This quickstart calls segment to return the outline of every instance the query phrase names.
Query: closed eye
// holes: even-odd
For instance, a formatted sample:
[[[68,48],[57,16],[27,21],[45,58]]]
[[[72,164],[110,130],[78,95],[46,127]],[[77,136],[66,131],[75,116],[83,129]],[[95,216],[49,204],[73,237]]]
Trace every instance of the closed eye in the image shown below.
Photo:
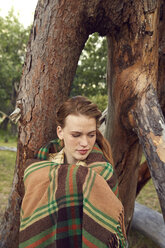
[[[96,135],[94,134],[91,134],[87,136],[91,137],[94,137]]]
[[[79,137],[80,137],[81,133],[79,132],[73,132],[72,131],[71,136],[76,138]]]
[[[91,132],[87,135],[90,137],[91,137],[91,138],[96,136],[96,132],[94,131],[95,132]]]
[[[74,138],[79,137],[80,137],[80,134],[72,134],[72,137],[76,137]]]

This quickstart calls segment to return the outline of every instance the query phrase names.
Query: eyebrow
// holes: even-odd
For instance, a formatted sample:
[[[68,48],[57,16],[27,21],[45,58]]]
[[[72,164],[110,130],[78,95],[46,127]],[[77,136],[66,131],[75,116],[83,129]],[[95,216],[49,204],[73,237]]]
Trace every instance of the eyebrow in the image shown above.
[[[81,134],[83,132],[77,131],[72,130],[71,133]],[[89,132],[86,134],[96,133],[96,130],[93,130]]]

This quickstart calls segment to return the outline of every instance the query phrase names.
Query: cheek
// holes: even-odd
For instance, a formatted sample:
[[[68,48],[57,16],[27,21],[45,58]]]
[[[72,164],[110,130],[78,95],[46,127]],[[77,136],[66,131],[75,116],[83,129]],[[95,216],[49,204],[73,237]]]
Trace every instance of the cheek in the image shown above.
[[[72,137],[68,137],[65,141],[65,146],[66,144],[68,148],[71,149],[76,146],[77,142],[77,140],[76,140]]]
[[[92,138],[94,139],[90,139],[90,145],[93,147],[96,141],[96,137]]]

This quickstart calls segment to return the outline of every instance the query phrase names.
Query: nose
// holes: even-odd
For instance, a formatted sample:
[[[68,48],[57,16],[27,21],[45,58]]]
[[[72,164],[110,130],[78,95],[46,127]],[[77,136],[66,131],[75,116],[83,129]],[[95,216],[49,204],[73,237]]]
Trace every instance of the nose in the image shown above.
[[[80,141],[80,145],[84,147],[86,147],[88,144],[88,140],[86,136],[82,136]]]

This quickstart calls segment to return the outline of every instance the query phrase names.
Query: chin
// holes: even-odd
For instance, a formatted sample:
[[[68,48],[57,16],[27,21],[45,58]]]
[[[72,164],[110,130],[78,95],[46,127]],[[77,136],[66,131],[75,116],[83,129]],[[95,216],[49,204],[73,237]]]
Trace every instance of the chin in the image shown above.
[[[78,160],[85,160],[88,156],[90,154],[87,154],[79,156]]]
[[[85,160],[88,156],[90,154],[91,150],[86,154],[83,155],[79,154],[74,153],[76,154],[74,154],[75,156],[74,157],[77,161],[81,161]]]

